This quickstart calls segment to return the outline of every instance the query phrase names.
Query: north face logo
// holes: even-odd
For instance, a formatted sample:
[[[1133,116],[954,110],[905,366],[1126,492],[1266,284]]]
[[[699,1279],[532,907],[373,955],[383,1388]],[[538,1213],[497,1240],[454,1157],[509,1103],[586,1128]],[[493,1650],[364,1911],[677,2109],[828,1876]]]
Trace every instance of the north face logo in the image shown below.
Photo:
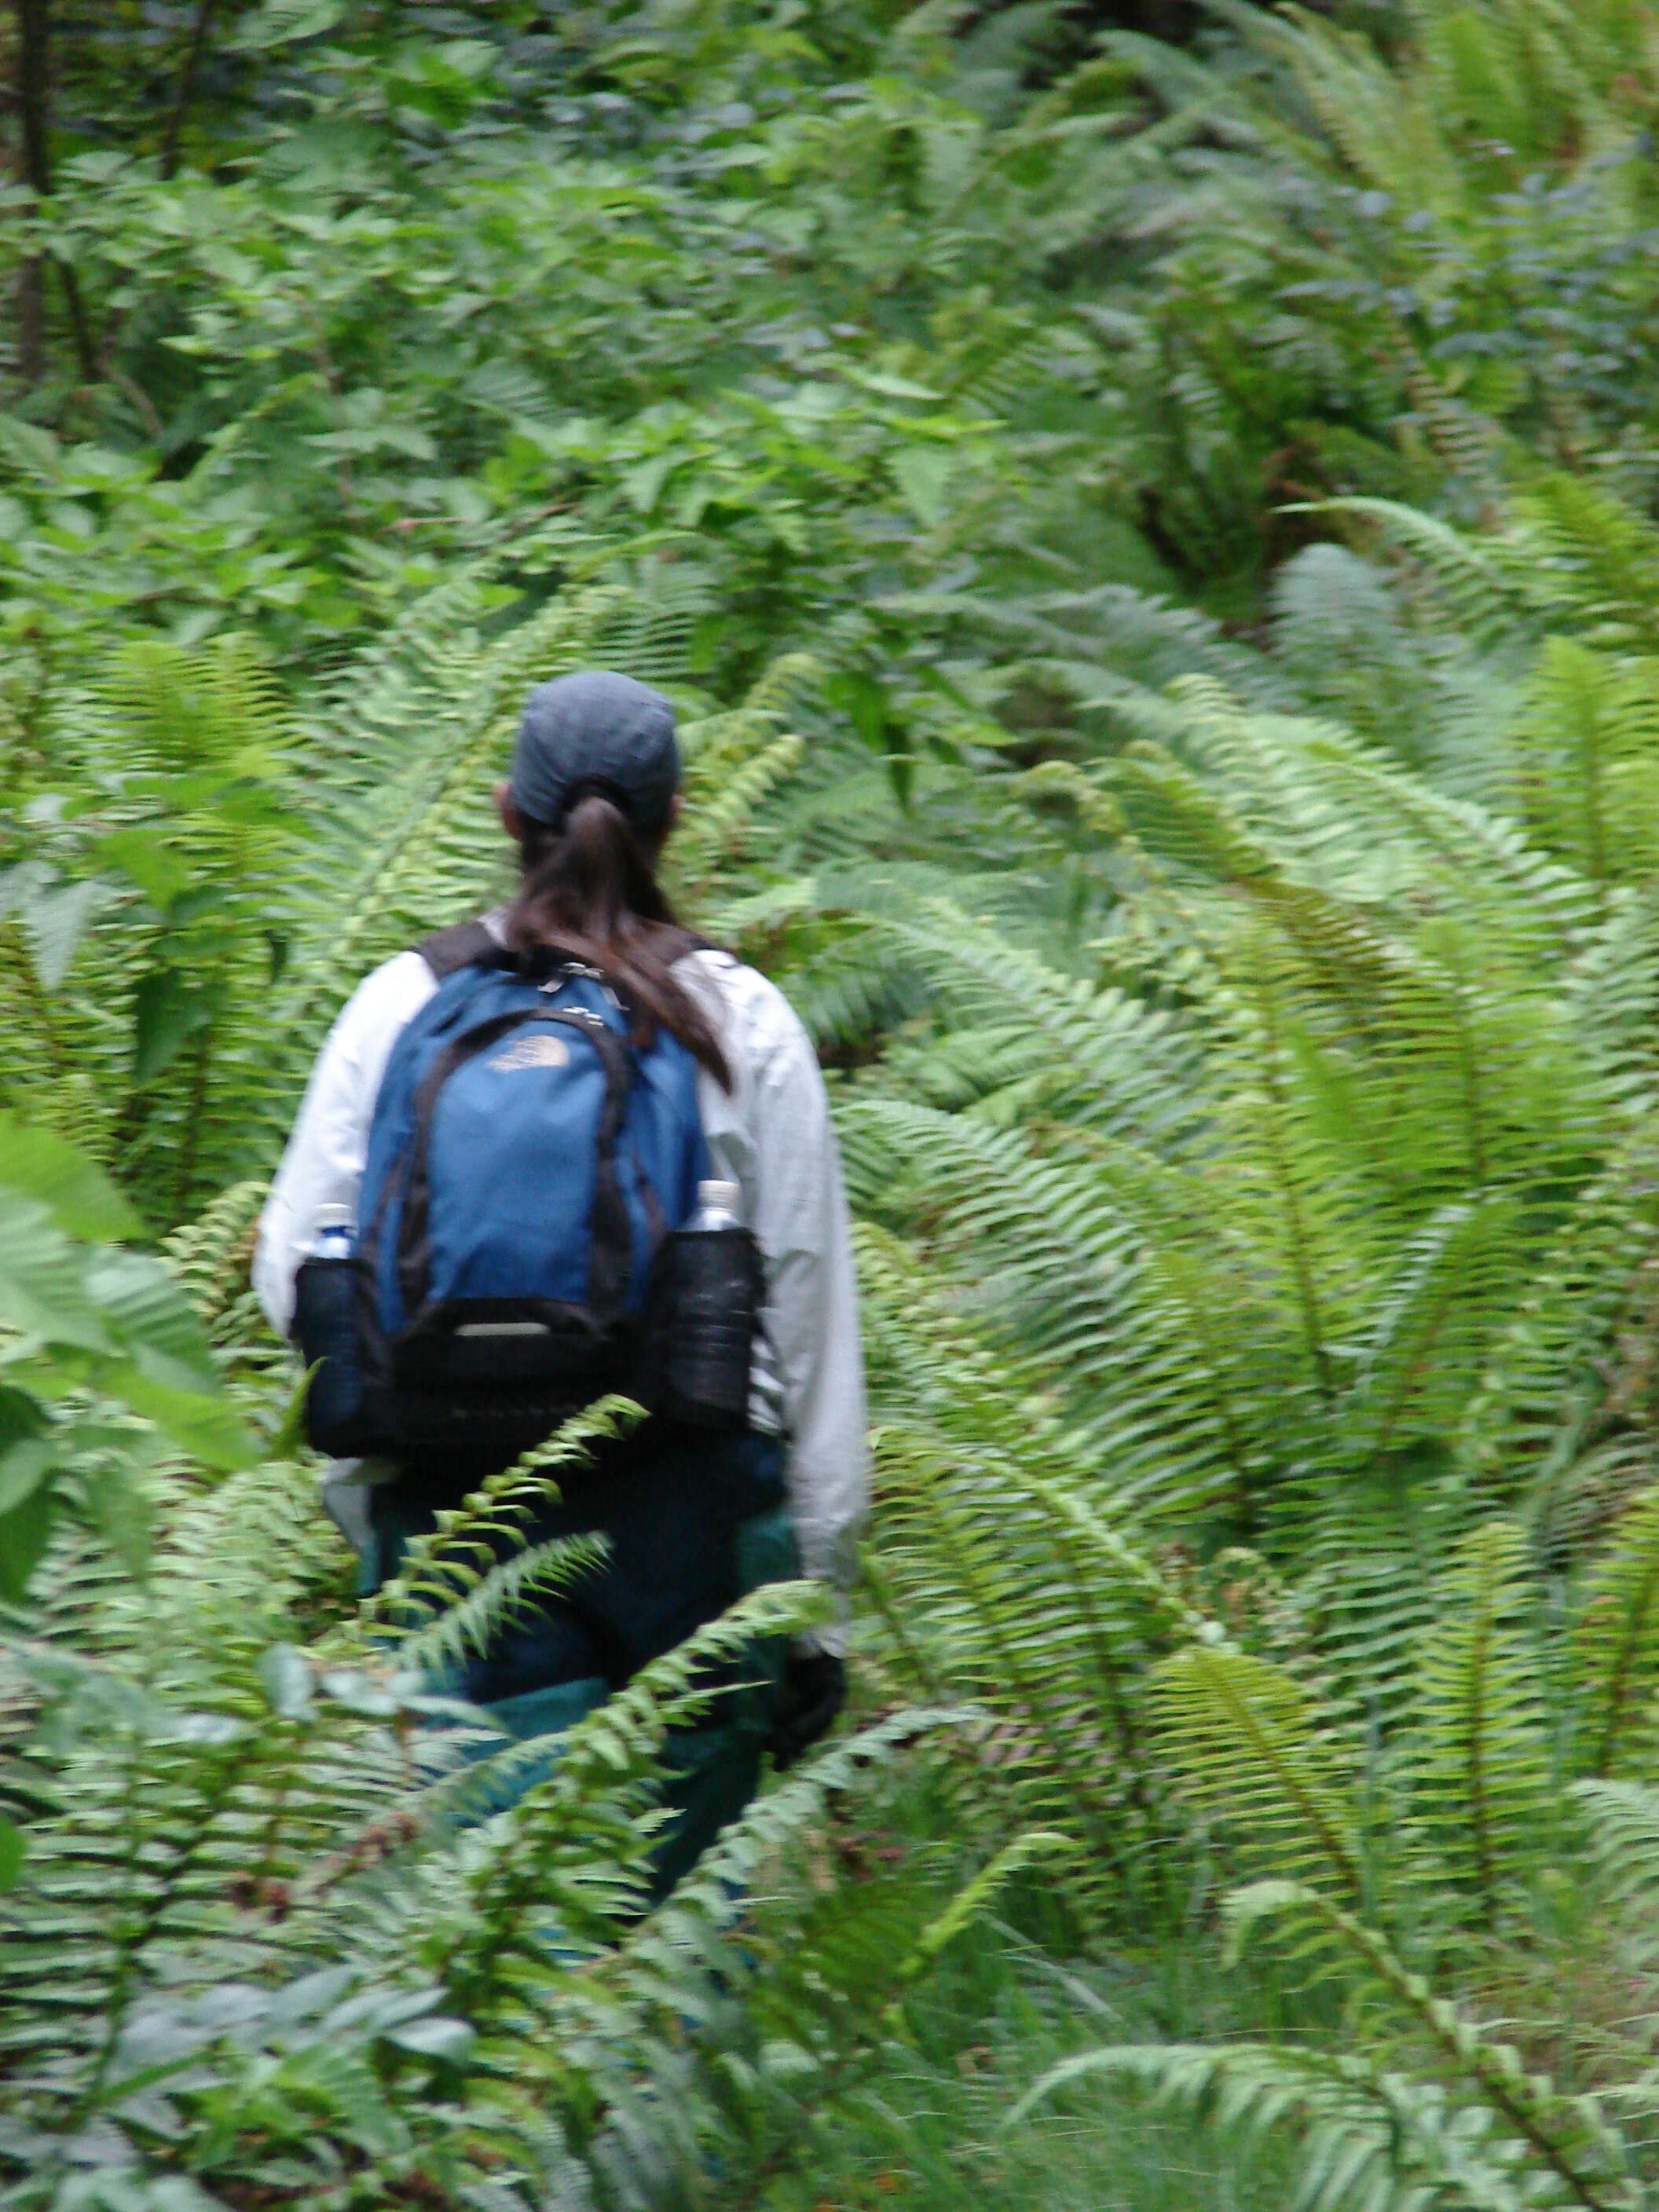
[[[520,1037],[487,1063],[493,1071],[506,1073],[532,1068],[551,1068],[567,1066],[570,1058],[568,1045],[561,1039],[549,1035]]]

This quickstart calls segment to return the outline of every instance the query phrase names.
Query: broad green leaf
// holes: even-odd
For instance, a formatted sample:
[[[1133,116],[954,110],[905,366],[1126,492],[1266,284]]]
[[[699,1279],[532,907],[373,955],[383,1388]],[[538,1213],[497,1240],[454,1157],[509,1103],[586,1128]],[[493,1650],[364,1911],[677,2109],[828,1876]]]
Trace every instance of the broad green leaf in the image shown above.
[[[134,2212],[230,2212],[225,2199],[210,2193],[185,2174],[161,2175],[144,2181],[142,2206],[135,2205]]]
[[[14,1443],[0,1454],[0,1516],[9,1512],[23,1502],[46,1477],[57,1462],[59,1454],[55,1440],[36,1436]]]
[[[476,2031],[464,2021],[441,2015],[428,2015],[389,2031],[386,2039],[402,2049],[422,2057],[453,2063],[464,2058],[476,2039]]]
[[[206,1334],[178,1279],[161,1261],[147,1254],[105,1250],[94,1255],[86,1277],[88,1291],[123,1343],[139,1351],[148,1370],[179,1388],[215,1389],[218,1386]]]
[[[867,370],[860,367],[853,367],[847,371],[853,380],[868,391],[887,397],[937,403],[944,397],[939,391],[889,372]]]
[[[101,1378],[104,1388],[150,1420],[175,1444],[216,1472],[232,1472],[257,1463],[262,1454],[257,1439],[232,1407],[222,1399],[179,1387],[148,1371],[137,1358],[112,1364]]]
[[[43,990],[52,993],[62,984],[75,957],[88,924],[106,891],[98,880],[88,878],[57,886],[37,896],[24,908],[22,919],[38,979]]]
[[[25,1841],[22,1832],[9,1820],[0,1816],[0,1893],[15,1887],[20,1878],[25,1857]]]
[[[49,863],[36,859],[19,862],[0,872],[0,919],[9,916],[33,901],[53,880],[53,872]]]
[[[136,1088],[143,1089],[164,1072],[187,1041],[211,1019],[211,1005],[204,993],[174,969],[155,969],[141,979],[135,995],[131,1079]]]
[[[112,1333],[87,1293],[84,1278],[85,1256],[57,1228],[45,1206],[0,1189],[0,1319],[27,1335],[38,1335],[49,1342],[96,1352],[112,1348]]]
[[[252,52],[264,52],[289,41],[314,39],[340,25],[348,14],[347,0],[264,0],[264,4],[233,21],[224,34],[228,48]]]
[[[167,916],[168,925],[176,929],[185,929],[211,914],[225,911],[235,903],[234,896],[223,884],[206,884],[186,890],[169,908]]]
[[[938,445],[916,445],[902,449],[890,465],[894,479],[908,507],[928,529],[938,526],[949,510],[945,494],[955,468],[951,453]]]
[[[106,1465],[82,1478],[92,1522],[136,1583],[143,1581],[148,1575],[152,1549],[152,1515],[149,1500],[128,1467]]]
[[[258,1676],[274,1711],[285,1717],[296,1717],[309,1710],[315,1699],[316,1677],[307,1655],[293,1644],[278,1644],[261,1655]]]
[[[95,849],[103,864],[116,869],[135,884],[158,908],[167,908],[191,882],[191,870],[155,825],[117,831],[102,839]]]
[[[289,1460],[300,1455],[307,1445],[306,1413],[309,1392],[320,1360],[306,1370],[290,1393],[268,1447],[268,1456],[274,1461]]]
[[[889,727],[890,712],[887,691],[878,681],[860,671],[838,672],[824,686],[831,702],[848,714],[863,741],[878,752],[885,750]]]
[[[53,1516],[52,1485],[48,1481],[35,1485],[16,1505],[0,1516],[0,1598],[14,1605],[22,1601],[31,1577],[45,1551],[50,1536]]]
[[[74,1237],[94,1242],[121,1241],[142,1235],[143,1224],[127,1200],[100,1167],[54,1133],[19,1121],[10,1115],[0,1115],[0,1184],[44,1203],[60,1228]]]
[[[641,514],[649,514],[655,508],[667,477],[679,457],[671,453],[654,455],[625,472],[621,480],[623,495],[632,507]]]
[[[0,1450],[9,1449],[15,1442],[40,1436],[47,1425],[47,1417],[39,1401],[27,1391],[9,1385],[0,1384]]]

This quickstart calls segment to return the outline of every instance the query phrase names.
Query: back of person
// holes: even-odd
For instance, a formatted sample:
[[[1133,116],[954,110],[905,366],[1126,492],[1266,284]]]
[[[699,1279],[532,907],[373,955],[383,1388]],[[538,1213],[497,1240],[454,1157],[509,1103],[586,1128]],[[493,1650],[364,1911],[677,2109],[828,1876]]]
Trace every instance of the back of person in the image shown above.
[[[597,671],[541,686],[528,701],[509,782],[496,795],[523,872],[519,896],[497,912],[387,963],[361,986],[325,1043],[260,1225],[254,1280],[275,1326],[291,1328],[296,1279],[330,1219],[354,1224],[352,1264],[365,1282],[364,1358],[384,1393],[377,1444],[391,1465],[333,1473],[337,1498],[357,1481],[367,1580],[389,1574],[406,1539],[489,1467],[507,1463],[570,1407],[612,1386],[660,1402],[639,1434],[566,1484],[533,1534],[599,1534],[610,1548],[604,1567],[501,1635],[455,1686],[521,1735],[559,1727],[759,1582],[802,1571],[845,1589],[866,1493],[864,1395],[848,1221],[826,1099],[809,1040],[775,986],[678,927],[656,882],[655,861],[677,813],[678,751],[668,702],[628,678]],[[676,1328],[666,1260],[707,1183],[723,1185],[756,1265],[757,1328],[744,1346],[746,1400],[709,1420],[672,1396],[661,1332]],[[752,1790],[765,1743],[785,1762],[832,1720],[844,1686],[837,1632],[792,1650],[718,1759],[682,1744],[678,1831],[659,1863],[665,1887]]]

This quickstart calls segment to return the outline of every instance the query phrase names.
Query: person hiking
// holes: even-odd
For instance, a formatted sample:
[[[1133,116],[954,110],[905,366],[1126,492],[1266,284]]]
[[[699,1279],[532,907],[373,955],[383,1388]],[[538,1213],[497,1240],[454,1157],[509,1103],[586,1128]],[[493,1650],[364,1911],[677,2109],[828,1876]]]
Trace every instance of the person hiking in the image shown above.
[[[360,984],[324,1043],[258,1226],[252,1282],[275,1329],[289,1334],[320,1246],[349,1243],[364,1367],[380,1377],[380,1422],[318,1435],[326,1359],[312,1385],[313,1437],[327,1449],[375,1450],[358,1541],[370,1589],[388,1578],[409,1536],[610,1384],[664,1404],[632,1434],[570,1470],[529,1534],[603,1537],[603,1563],[500,1627],[455,1686],[520,1737],[562,1728],[759,1583],[805,1573],[845,1593],[867,1498],[865,1387],[848,1212],[824,1086],[809,1038],[781,992],[757,972],[679,929],[656,878],[657,861],[681,805],[674,712],[664,696],[623,674],[592,670],[544,683],[530,694],[497,810],[520,863],[518,894],[498,910],[388,960]],[[840,1620],[770,1653],[700,1726],[670,1736],[672,1827],[653,1860],[660,1894],[754,1792],[764,1750],[785,1765],[830,1726],[845,1697]],[[661,1290],[665,1254],[684,1270],[711,1199],[716,1254],[746,1255],[752,1313],[737,1325],[691,1290]],[[741,1401],[710,1416],[697,1366],[673,1396],[683,1332],[714,1324],[712,1359]],[[354,1471],[349,1461],[325,1481],[343,1526]]]

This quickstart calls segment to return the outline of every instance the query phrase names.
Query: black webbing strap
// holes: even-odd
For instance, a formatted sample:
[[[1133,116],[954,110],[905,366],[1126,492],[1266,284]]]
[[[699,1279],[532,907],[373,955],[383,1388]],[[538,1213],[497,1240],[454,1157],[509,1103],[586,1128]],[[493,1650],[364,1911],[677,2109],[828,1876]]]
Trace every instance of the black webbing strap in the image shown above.
[[[666,952],[671,965],[696,951],[726,951],[726,948],[693,930],[678,924],[661,927],[655,939]]]
[[[416,948],[439,982],[466,966],[478,964],[509,968],[520,965],[535,966],[533,956],[527,963],[500,941],[483,920],[473,920],[432,933]],[[672,964],[696,951],[725,951],[712,940],[684,926],[661,926],[655,939]],[[560,957],[555,953],[550,956],[556,967]]]
[[[633,1264],[633,1227],[617,1170],[617,1150],[636,1066],[624,1039],[607,1026],[581,1025],[599,1049],[606,1077],[607,1094],[598,1136],[595,1192],[590,1219],[591,1234],[590,1305],[602,1327],[619,1321],[625,1311]]]
[[[439,983],[465,967],[474,965],[509,966],[516,964],[515,956],[501,944],[484,921],[476,919],[431,934],[416,948]]]
[[[399,1285],[407,1319],[415,1319],[423,1304],[430,1257],[428,1242],[430,1196],[427,1159],[432,1119],[441,1088],[457,1070],[512,1030],[533,1023],[571,1027],[592,1043],[599,1053],[607,1086],[597,1147],[595,1192],[590,1221],[592,1251],[589,1304],[602,1327],[619,1319],[625,1308],[633,1258],[632,1226],[616,1170],[616,1152],[632,1079],[630,1058],[624,1040],[599,1018],[556,1007],[514,1009],[483,1022],[449,1044],[435,1059],[416,1094],[410,1170],[399,1228],[398,1261]]]

